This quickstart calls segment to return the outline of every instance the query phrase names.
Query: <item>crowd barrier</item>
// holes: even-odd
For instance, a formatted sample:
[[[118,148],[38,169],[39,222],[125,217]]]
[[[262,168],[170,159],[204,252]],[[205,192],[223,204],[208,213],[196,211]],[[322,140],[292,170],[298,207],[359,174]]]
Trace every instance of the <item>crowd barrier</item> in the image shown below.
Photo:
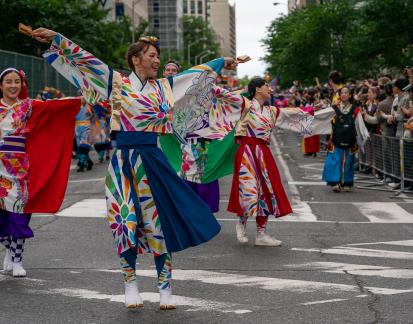
[[[33,98],[46,86],[50,86],[62,91],[65,96],[73,96],[77,94],[76,88],[60,75],[42,58],[8,51],[0,50],[0,71],[6,68],[13,67],[23,70],[26,74],[29,92],[29,96]]]
[[[374,170],[374,173],[384,179],[384,181],[373,181],[367,177],[362,177],[356,182],[363,184],[358,188],[377,190],[394,191],[399,194],[403,192],[407,193],[411,192],[408,188],[413,185],[413,139],[409,138],[403,138],[389,137],[376,134],[371,134],[370,138],[366,142],[364,151],[360,150],[358,159],[360,170]],[[400,182],[400,188],[394,189],[387,188],[387,182]]]

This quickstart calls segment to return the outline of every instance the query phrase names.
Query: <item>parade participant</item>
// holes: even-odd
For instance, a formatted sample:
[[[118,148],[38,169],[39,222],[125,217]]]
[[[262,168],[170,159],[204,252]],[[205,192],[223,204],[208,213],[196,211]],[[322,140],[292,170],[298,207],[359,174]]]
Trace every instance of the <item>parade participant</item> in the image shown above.
[[[339,103],[339,99],[340,97],[339,92],[340,90],[343,86],[343,78],[342,74],[338,71],[331,71],[329,74],[328,79],[328,83],[332,91],[331,102],[333,105]]]
[[[302,141],[302,150],[304,154],[303,155],[316,157],[318,152],[320,151],[320,136],[318,135],[314,135],[309,137],[304,137]],[[316,93],[315,89],[311,88],[307,91],[308,95],[306,105],[309,106],[316,107],[320,107],[317,98],[315,97]]]
[[[158,275],[158,286],[160,294],[160,309],[175,309],[175,303],[171,289],[172,269],[171,253],[180,251],[192,246],[196,246],[211,239],[219,232],[220,227],[213,215],[203,201],[183,182],[172,168],[162,152],[157,146],[158,133],[174,133],[182,138],[188,130],[184,118],[194,101],[199,102],[204,108],[211,107],[211,99],[208,95],[218,72],[225,66],[234,69],[237,63],[234,59],[218,59],[191,69],[171,78],[156,80],[160,53],[157,37],[141,37],[137,43],[131,45],[127,52],[127,61],[130,68],[137,67],[130,79],[124,77],[65,37],[53,31],[43,28],[33,30],[33,37],[40,41],[53,43],[44,55],[50,64],[59,72],[78,86],[86,98],[93,102],[109,99],[112,109],[111,130],[116,132],[116,148],[111,160],[106,180],[106,189],[108,217],[125,280],[125,303],[127,307],[142,307],[143,303],[138,290],[135,271],[137,255],[146,252],[153,254]],[[131,82],[136,82],[135,87],[140,91],[134,91]]]
[[[89,153],[93,145],[92,140],[92,131],[91,131],[93,111],[91,104],[86,103],[81,107],[80,111],[76,117],[76,122],[75,133],[77,145],[77,149],[78,167],[77,172],[82,172],[86,169],[91,170],[93,166],[93,163],[89,155]]]
[[[22,263],[25,240],[34,236],[29,224],[32,213],[54,213],[59,209],[64,197],[70,166],[71,153],[75,116],[79,109],[81,101],[79,98],[50,100],[46,101],[32,100],[27,97],[27,89],[24,73],[14,68],[6,68],[0,75],[0,242],[5,246],[6,250],[3,266],[4,272],[12,272],[13,277],[23,277],[27,275]]]
[[[171,135],[164,136],[160,138],[161,147],[164,152],[171,161],[172,165],[174,160],[172,157],[174,148],[177,144],[180,145],[180,152],[177,153],[182,156],[179,170],[179,174],[192,189],[209,207],[213,213],[218,212],[219,208],[219,184],[217,180],[207,183],[199,183],[206,158],[206,153],[211,140],[202,138],[193,133],[187,135],[185,139],[187,143],[180,143]],[[180,66],[174,61],[170,60],[165,64],[163,74],[164,77],[169,77],[174,76],[179,73]],[[197,168],[197,173],[198,177],[191,176],[189,170],[191,165]]]
[[[244,112],[236,127],[235,134],[237,141],[240,145],[236,154],[234,164],[234,174],[228,207],[228,211],[235,213],[239,216],[239,222],[236,226],[237,239],[241,243],[248,243],[246,227],[248,217],[255,217],[257,232],[255,245],[264,246],[279,246],[282,242],[265,233],[269,215],[280,217],[292,213],[291,207],[282,185],[279,173],[276,164],[269,147],[272,131],[276,126],[310,135],[313,116],[299,108],[277,108],[273,106],[266,106],[264,103],[269,101],[271,94],[270,88],[263,78],[255,78],[248,84],[248,98],[243,97]]]
[[[91,125],[92,139],[95,149],[98,154],[98,159],[100,163],[103,163],[105,156],[105,151],[108,160],[108,156],[110,149],[110,125],[111,107],[107,102],[103,102],[98,104],[93,105],[92,110],[93,113]]]
[[[172,77],[178,74],[180,69],[180,65],[175,61],[173,60],[169,60],[164,66],[163,75],[165,78],[170,76]]]
[[[359,146],[363,147],[365,141],[368,137],[368,131],[364,123],[360,108],[354,104],[351,90],[347,87],[343,87],[339,90],[340,102],[338,105],[332,105],[335,112],[332,122],[332,133],[330,137],[330,141],[327,155],[324,166],[323,176],[323,180],[327,182],[327,185],[332,186],[334,192],[339,192],[342,190],[348,193],[354,182],[355,155]]]

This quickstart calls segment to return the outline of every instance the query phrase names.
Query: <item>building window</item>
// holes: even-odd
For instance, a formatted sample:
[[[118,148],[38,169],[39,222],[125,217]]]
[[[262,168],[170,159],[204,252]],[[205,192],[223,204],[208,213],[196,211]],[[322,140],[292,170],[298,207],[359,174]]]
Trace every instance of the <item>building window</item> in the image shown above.
[[[183,9],[183,13],[186,14],[188,13],[188,4],[187,0],[184,0]]]
[[[198,1],[198,9],[197,7],[198,11],[198,14],[201,15],[203,14],[203,3],[202,1]]]
[[[153,11],[155,12],[159,12],[159,3],[158,2],[154,2],[153,5]]]
[[[195,0],[191,0],[191,14],[195,14]]]
[[[155,28],[159,28],[160,26],[159,21],[160,20],[156,18],[154,19],[153,20],[153,27]]]

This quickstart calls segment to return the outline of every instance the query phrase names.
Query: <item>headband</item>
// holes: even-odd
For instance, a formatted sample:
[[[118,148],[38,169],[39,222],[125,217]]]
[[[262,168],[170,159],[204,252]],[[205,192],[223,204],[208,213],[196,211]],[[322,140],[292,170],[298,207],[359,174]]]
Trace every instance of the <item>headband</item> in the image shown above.
[[[167,67],[167,66],[171,65],[176,67],[178,71],[180,68],[180,67],[177,63],[171,62],[169,62],[165,64],[164,67],[164,71]]]
[[[9,67],[11,68],[7,68],[0,73],[0,81],[4,75],[9,72],[14,72],[18,74],[21,79],[22,83],[21,86],[21,90],[19,95],[19,99],[24,99],[28,98],[28,92],[26,78],[25,74],[23,70],[19,70]]]
[[[17,69],[10,67],[11,68],[7,68],[0,73],[0,80],[6,73],[11,72],[15,72],[20,75],[19,71]]]

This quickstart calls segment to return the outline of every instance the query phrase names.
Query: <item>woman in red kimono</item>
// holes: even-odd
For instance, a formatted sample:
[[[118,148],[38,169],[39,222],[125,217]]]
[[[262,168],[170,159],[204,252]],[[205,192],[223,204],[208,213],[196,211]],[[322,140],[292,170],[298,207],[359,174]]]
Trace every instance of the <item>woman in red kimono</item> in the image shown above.
[[[70,166],[71,150],[74,128],[75,116],[79,110],[81,102],[80,98],[60,99],[45,101],[33,100],[27,97],[27,91],[24,72],[13,68],[8,68],[0,73],[0,241],[6,249],[3,265],[4,272],[12,272],[14,277],[26,277],[26,272],[22,265],[22,256],[25,240],[34,236],[29,224],[32,213],[53,213],[59,209],[65,192]]]

